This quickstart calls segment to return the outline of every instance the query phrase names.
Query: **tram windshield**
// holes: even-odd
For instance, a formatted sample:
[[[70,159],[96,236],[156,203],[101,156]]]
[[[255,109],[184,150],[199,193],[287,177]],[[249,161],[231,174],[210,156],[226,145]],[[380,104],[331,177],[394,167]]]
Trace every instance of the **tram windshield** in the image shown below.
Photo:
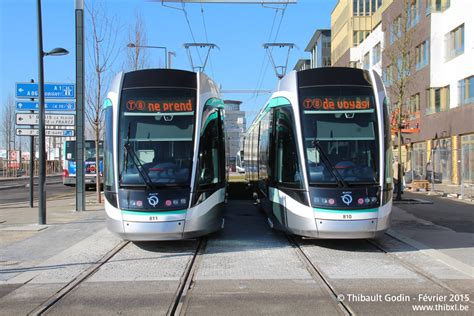
[[[120,106],[119,155],[119,177],[120,185],[128,187],[139,186],[146,186],[151,188],[174,186],[189,186],[192,166],[193,148],[193,136],[195,116],[196,90],[191,89],[147,88],[140,89],[125,89],[122,93]]]
[[[300,104],[303,115],[303,131],[307,162],[308,177],[311,185],[351,185],[376,183],[378,178],[378,163],[377,120],[375,102],[371,87],[348,86],[338,87],[330,87],[310,87],[300,88]]]

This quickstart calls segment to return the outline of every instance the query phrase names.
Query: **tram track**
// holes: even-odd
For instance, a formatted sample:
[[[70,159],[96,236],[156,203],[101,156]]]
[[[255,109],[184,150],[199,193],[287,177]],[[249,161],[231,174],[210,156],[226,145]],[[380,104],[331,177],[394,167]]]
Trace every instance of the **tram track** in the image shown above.
[[[129,241],[122,241],[111,250],[72,280],[54,294],[33,310],[28,313],[28,315],[42,315],[46,314],[50,311],[62,300],[67,296],[75,289],[83,283],[93,275],[106,263],[118,253],[127,245],[131,242]]]
[[[346,303],[342,300],[337,299],[343,293],[338,293],[334,286],[330,282],[328,278],[323,274],[321,270],[308,256],[304,251],[294,236],[286,234],[286,237],[293,248],[296,254],[312,277],[317,283],[323,284],[328,293],[335,302],[342,312],[346,315],[354,315],[356,314],[352,308]]]
[[[193,256],[188,263],[180,280],[178,288],[175,293],[173,301],[168,310],[166,315],[171,316],[180,315],[184,315],[187,305],[189,301],[190,293],[192,289],[195,279],[196,273],[203,255],[205,249],[207,244],[207,237],[202,237],[198,239],[198,244],[194,253]]]

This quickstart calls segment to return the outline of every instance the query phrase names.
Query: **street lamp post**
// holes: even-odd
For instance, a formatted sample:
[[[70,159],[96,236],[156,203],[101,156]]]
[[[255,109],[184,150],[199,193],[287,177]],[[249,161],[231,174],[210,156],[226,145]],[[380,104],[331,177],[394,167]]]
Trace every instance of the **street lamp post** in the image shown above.
[[[151,48],[164,49],[165,55],[165,68],[170,68],[170,64],[168,64],[168,61],[171,54],[175,56],[175,53],[173,52],[168,53],[167,47],[161,46],[157,46],[141,45],[137,45],[133,43],[130,43],[126,45],[129,48]]]
[[[39,218],[38,223],[42,225],[46,224],[46,200],[45,183],[46,177],[45,144],[45,115],[44,92],[44,60],[44,56],[56,56],[68,54],[68,51],[63,48],[56,48],[48,52],[43,52],[42,27],[41,4],[41,0],[37,0],[38,34],[38,91],[39,113],[39,127],[38,125],[39,133],[39,183],[38,187],[39,191],[39,206],[38,204]]]

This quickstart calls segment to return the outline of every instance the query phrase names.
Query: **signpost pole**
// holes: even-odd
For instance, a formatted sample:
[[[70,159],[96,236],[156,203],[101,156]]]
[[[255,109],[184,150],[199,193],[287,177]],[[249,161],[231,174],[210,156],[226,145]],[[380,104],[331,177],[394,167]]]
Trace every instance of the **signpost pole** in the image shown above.
[[[29,202],[30,208],[34,208],[34,161],[35,155],[34,136],[30,136],[30,156],[29,173],[30,177],[29,178]],[[31,79],[31,82],[34,83],[34,79]],[[34,124],[29,127],[34,128]],[[34,111],[30,111],[30,113],[34,113]],[[30,100],[34,101],[34,98]]]
[[[44,93],[44,76],[43,61],[44,53],[43,49],[42,28],[41,5],[41,0],[37,0],[38,43],[38,85],[39,107],[39,183],[38,187],[39,201],[38,207],[39,215],[39,224],[42,225],[46,224],[46,204],[45,187],[46,173],[45,150],[45,116]]]
[[[77,90],[76,99],[76,211],[85,211],[85,199],[84,164],[84,125],[85,121],[84,116],[84,0],[75,0],[75,7],[76,39],[76,86]]]

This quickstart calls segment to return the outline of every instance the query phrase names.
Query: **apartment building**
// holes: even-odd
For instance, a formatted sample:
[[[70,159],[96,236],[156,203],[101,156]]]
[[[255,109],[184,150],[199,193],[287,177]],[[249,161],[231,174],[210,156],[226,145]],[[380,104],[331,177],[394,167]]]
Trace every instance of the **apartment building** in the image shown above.
[[[408,171],[412,171],[414,177],[425,178],[427,173],[434,169],[436,181],[448,184],[459,184],[463,182],[474,182],[474,36],[474,24],[470,15],[474,10],[474,0],[395,0],[383,5],[377,13],[381,15],[381,21],[359,45],[349,49],[349,66],[367,69],[374,69],[383,76],[392,106],[394,123],[396,119],[399,99],[397,80],[407,70],[409,83],[405,86],[402,113],[403,149],[402,158]],[[408,51],[403,55],[400,42],[405,43]],[[404,63],[408,67],[402,70]]]
[[[357,46],[365,40],[376,26],[381,23],[381,13],[393,0],[339,0],[331,14],[331,65],[336,66],[349,66],[350,62],[350,48]]]

